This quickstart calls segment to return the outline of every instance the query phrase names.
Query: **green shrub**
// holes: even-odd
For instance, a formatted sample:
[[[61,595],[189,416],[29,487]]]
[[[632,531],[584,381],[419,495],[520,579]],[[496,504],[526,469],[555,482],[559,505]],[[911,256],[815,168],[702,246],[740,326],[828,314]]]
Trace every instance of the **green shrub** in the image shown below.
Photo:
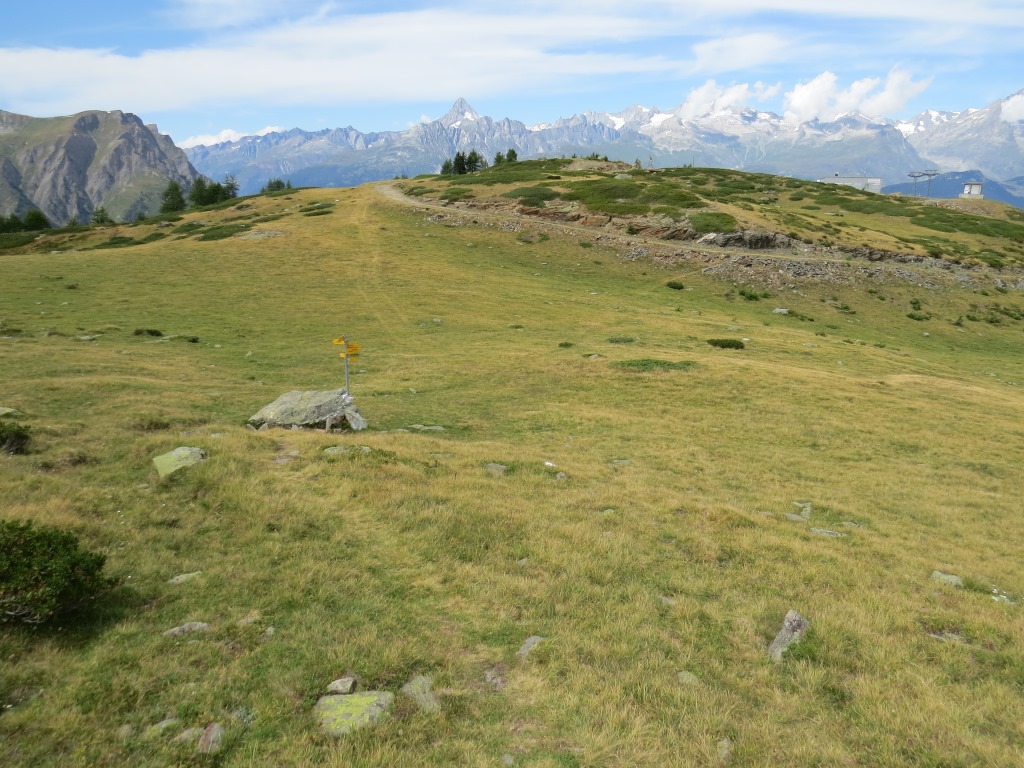
[[[615,337],[611,337],[606,340],[610,343],[627,344],[635,342],[637,340],[633,337],[625,336],[617,336]]]
[[[771,294],[766,291],[758,292],[758,291],[745,288],[741,288],[738,292],[740,296],[749,301],[758,301],[764,298],[770,298]]]
[[[146,335],[154,337],[161,337],[164,335],[163,332],[157,329],[148,329],[138,328],[133,331],[133,335],[140,336]]]
[[[46,526],[35,527],[29,522],[0,521],[0,621],[38,624],[83,605],[110,587],[112,582],[101,575],[106,556],[81,550],[77,537],[69,532]]]
[[[689,215],[690,223],[694,231],[698,233],[705,233],[718,232],[723,233],[732,232],[737,229],[737,222],[735,218],[729,214],[720,212],[705,212],[703,213],[693,213]]]
[[[573,342],[563,341],[564,342],[560,342],[558,346],[561,348],[570,348],[574,347],[574,343]]]
[[[714,347],[724,349],[744,349],[745,345],[743,341],[738,339],[708,339],[707,343]]]
[[[666,286],[674,290],[682,290],[686,287],[683,283],[677,280],[671,280],[666,283]]]
[[[692,361],[686,361],[674,362],[665,360],[653,359],[636,359],[630,360],[619,361],[613,364],[619,368],[636,372],[649,372],[669,370],[688,370],[696,366],[696,363]]]
[[[16,423],[0,422],[0,451],[12,454],[26,454],[30,437],[28,428]]]

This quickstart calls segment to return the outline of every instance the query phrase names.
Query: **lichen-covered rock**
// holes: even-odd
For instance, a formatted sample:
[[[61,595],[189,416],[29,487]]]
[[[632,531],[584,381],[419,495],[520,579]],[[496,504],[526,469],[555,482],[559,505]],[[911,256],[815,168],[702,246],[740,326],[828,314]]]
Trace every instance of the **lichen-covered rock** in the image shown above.
[[[424,711],[431,712],[437,711],[440,707],[440,703],[437,697],[432,690],[432,685],[433,681],[431,677],[422,675],[417,675],[410,680],[402,687],[401,691],[415,701],[419,708]]]
[[[207,459],[207,454],[204,449],[193,447],[180,447],[172,451],[154,458],[153,462],[161,479],[181,470],[195,465]]]
[[[386,717],[394,698],[394,693],[382,691],[367,691],[348,695],[334,695],[322,696],[315,705],[313,711],[318,720],[323,731],[330,736],[340,737],[358,728],[374,724]]]
[[[294,391],[283,394],[273,402],[260,410],[249,419],[249,423],[258,428],[279,426],[288,427],[326,428],[329,421],[332,428],[342,426],[347,423],[348,427],[356,431],[366,428],[367,423],[354,404],[353,397],[343,389],[320,391]]]
[[[768,651],[769,658],[773,661],[780,662],[783,656],[790,646],[800,641],[805,635],[811,624],[794,610],[790,610],[784,618],[783,626],[771,644]]]

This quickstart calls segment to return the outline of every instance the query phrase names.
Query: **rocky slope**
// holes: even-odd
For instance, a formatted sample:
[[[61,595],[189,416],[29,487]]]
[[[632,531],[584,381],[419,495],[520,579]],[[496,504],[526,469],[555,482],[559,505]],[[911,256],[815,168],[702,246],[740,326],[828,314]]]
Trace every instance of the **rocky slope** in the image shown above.
[[[66,117],[33,118],[0,110],[0,215],[22,214],[32,208],[39,208],[52,223],[61,225],[73,220],[88,222],[94,209],[103,206],[114,219],[130,220],[141,214],[155,213],[159,209],[161,194],[171,179],[187,189],[199,175],[182,151],[153,125],[146,125],[135,115],[118,111],[89,111]]]

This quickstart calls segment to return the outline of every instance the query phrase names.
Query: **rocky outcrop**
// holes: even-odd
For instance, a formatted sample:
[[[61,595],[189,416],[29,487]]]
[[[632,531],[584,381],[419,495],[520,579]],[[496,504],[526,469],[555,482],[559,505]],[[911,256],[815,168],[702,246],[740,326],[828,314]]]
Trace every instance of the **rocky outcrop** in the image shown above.
[[[0,111],[0,215],[23,214],[34,207],[40,209],[53,224],[62,225],[72,220],[88,223],[95,208],[102,207],[115,219],[132,220],[140,214],[152,214],[159,210],[162,193],[169,181],[175,181],[187,189],[199,175],[182,151],[153,125],[146,125],[135,115],[118,111],[90,111],[67,117],[36,118]]]

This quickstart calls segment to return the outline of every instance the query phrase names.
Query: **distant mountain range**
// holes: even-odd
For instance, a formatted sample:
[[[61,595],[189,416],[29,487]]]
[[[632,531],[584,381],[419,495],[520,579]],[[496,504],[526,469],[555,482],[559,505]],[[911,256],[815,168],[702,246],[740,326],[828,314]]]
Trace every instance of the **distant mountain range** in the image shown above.
[[[33,118],[0,110],[0,215],[22,215],[33,207],[41,210],[53,224],[62,225],[70,221],[89,222],[95,209],[102,206],[114,219],[131,220],[140,214],[153,213],[159,209],[162,194],[171,179],[188,189],[199,175],[189,162],[184,152],[153,125],[146,125],[135,115],[118,111],[89,111],[67,117]]]
[[[218,181],[234,175],[243,194],[256,192],[272,177],[287,180],[296,186],[340,187],[400,176],[437,172],[445,159],[475,149],[489,158],[512,147],[520,158],[600,154],[623,161],[659,166],[699,165],[769,173],[812,179],[840,176],[880,177],[887,191],[913,191],[907,173],[931,168],[943,173],[929,186],[932,196],[956,196],[965,180],[986,182],[986,196],[1024,208],[1024,94],[1024,89],[987,107],[959,112],[927,111],[909,121],[874,119],[858,114],[794,124],[772,112],[728,109],[693,117],[684,104],[672,110],[635,106],[618,113],[588,112],[533,127],[512,119],[493,120],[460,98],[442,118],[400,131],[364,133],[352,127],[308,132],[299,128],[184,150],[131,113],[91,111],[59,118],[34,118],[0,111],[0,215],[21,214],[39,207],[54,224],[88,220],[100,205],[117,220],[157,212],[167,181],[177,181],[187,191],[200,173]]]
[[[513,147],[521,158],[599,153],[610,158],[659,166],[694,164],[817,179],[836,175],[880,177],[887,187],[907,182],[908,172],[934,168],[940,171],[976,171],[977,181],[1002,180],[1015,205],[1020,191],[1011,180],[1024,175],[1024,90],[982,109],[956,113],[929,111],[909,121],[874,119],[858,114],[794,124],[771,112],[727,109],[692,118],[684,105],[672,110],[635,106],[618,113],[587,112],[551,123],[530,126],[508,118],[498,121],[480,114],[460,98],[442,118],[401,131],[364,133],[352,127],[311,132],[295,129],[185,150],[196,168],[215,179],[230,174],[238,178],[242,193],[256,191],[270,178],[286,178],[296,185],[345,186],[397,176],[436,172],[443,161],[459,151],[477,150],[488,157]],[[933,182],[932,193],[946,188]]]

